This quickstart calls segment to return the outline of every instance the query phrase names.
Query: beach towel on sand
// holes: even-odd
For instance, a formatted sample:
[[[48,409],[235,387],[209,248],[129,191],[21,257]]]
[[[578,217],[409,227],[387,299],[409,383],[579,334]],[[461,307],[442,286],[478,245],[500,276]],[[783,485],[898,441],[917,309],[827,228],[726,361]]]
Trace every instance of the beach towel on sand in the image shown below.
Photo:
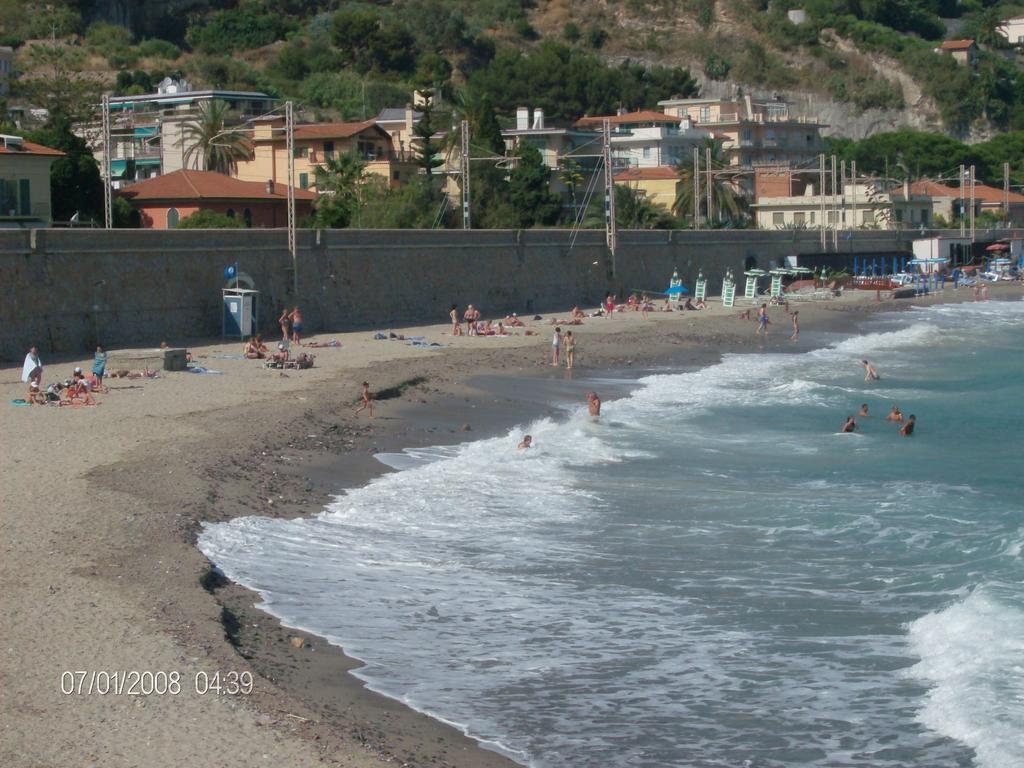
[[[22,399],[11,399],[11,404],[15,406],[29,406],[29,404],[26,400]]]
[[[221,375],[224,373],[218,370],[208,369],[201,366],[194,366],[186,369],[187,372],[198,374],[217,375]]]
[[[25,358],[22,375],[22,382],[27,383],[33,372],[38,368],[42,368],[41,358],[37,356],[34,360],[31,353],[27,353]]]

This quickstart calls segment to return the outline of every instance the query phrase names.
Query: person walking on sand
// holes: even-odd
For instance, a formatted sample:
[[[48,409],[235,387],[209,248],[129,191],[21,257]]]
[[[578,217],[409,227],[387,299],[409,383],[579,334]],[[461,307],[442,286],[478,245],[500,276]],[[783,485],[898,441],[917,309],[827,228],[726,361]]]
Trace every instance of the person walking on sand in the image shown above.
[[[522,440],[517,446],[517,450],[522,451],[531,448],[532,444],[532,435],[525,435]]]
[[[605,312],[607,318],[612,318],[614,314],[615,307],[615,303],[613,295],[611,292],[608,292],[605,297],[604,306]]]
[[[899,428],[899,435],[907,437],[912,436],[916,421],[916,415],[911,414],[903,425]]]
[[[849,415],[841,431],[843,433],[851,433],[857,430],[857,425],[853,416]]]
[[[601,401],[596,392],[590,391],[587,395],[588,412],[590,416],[595,418],[600,416]]]
[[[291,322],[292,336],[292,342],[297,346],[301,344],[301,335],[303,323],[302,315],[299,307],[295,306],[289,316]]]
[[[457,304],[452,303],[449,314],[452,324],[452,336],[458,336],[462,335],[461,323],[459,321]]]
[[[762,303],[758,310],[757,317],[757,327],[755,334],[759,335],[763,333],[766,337],[768,333],[767,327],[769,323],[767,308],[767,303]]]
[[[291,336],[291,320],[289,311],[286,306],[282,311],[278,321],[282,334],[282,341],[288,341]]]
[[[373,403],[372,396],[369,390],[369,384],[365,380],[362,384],[361,401],[359,405],[354,410],[355,415],[365,409],[369,409],[369,417],[373,419]]]
[[[791,320],[793,332],[790,338],[791,341],[795,341],[798,340],[799,334],[799,318],[798,320],[799,311],[794,311],[791,316]]]
[[[572,331],[567,331],[564,338],[565,348],[565,357],[567,369],[572,369],[574,366],[574,352],[576,344],[576,341]]]
[[[26,355],[23,366],[22,377],[22,383],[29,383],[33,381],[37,383],[41,383],[43,370],[43,365],[36,346],[32,346]]]
[[[865,377],[864,382],[881,379],[879,375],[872,365],[866,359],[862,359],[861,363],[865,370]]]
[[[562,339],[562,335],[560,327],[556,327],[552,339],[552,349],[551,366],[559,366]]]

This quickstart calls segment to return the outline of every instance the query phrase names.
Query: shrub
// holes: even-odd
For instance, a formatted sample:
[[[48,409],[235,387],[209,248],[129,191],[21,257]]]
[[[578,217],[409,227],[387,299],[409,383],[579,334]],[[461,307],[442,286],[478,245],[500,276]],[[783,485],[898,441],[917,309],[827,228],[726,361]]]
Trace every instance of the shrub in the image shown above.
[[[711,53],[706,59],[703,70],[706,76],[713,80],[726,80],[731,69],[731,64],[728,59],[715,53]]]
[[[221,229],[244,228],[244,223],[239,215],[232,217],[225,214],[206,209],[201,209],[180,220],[178,229]]]
[[[537,32],[526,17],[519,17],[514,24],[514,29],[517,35],[526,40],[535,40],[539,37]]]
[[[595,49],[601,49],[608,38],[608,34],[604,29],[597,27],[591,27],[587,33],[587,42],[589,46]]]
[[[170,42],[158,39],[146,39],[138,44],[138,51],[141,56],[147,58],[159,58],[171,61],[178,59],[181,54],[181,50],[177,46]]]
[[[572,22],[567,22],[563,28],[563,38],[571,43],[577,42],[581,38],[582,33],[578,25]]]
[[[281,12],[267,0],[249,0],[236,7],[191,18],[186,36],[187,42],[198,50],[211,53],[229,52],[266,46],[281,39],[298,27],[294,18]]]

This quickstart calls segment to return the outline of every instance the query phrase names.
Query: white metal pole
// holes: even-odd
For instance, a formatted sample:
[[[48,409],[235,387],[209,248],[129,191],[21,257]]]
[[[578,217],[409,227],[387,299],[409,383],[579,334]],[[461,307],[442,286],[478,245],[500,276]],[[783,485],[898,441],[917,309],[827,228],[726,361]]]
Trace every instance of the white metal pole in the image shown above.
[[[971,205],[970,212],[970,238],[973,243],[975,239],[975,216],[976,184],[976,174],[975,165],[970,165],[970,201]]]
[[[471,217],[470,159],[470,145],[469,124],[467,120],[462,120],[461,125],[460,166],[460,173],[462,185],[462,203],[463,227],[466,231],[472,228]]]
[[[1008,227],[1010,219],[1009,218],[1009,163],[1005,162],[1003,165],[1004,189],[1003,201],[1004,221],[1004,227]]]
[[[108,94],[104,94],[102,100],[103,159],[104,205],[104,225],[106,229],[112,229],[111,152],[110,103]]]
[[[857,188],[856,165],[855,161],[851,160],[850,170],[851,176],[852,199],[851,203],[853,223],[852,224],[852,228],[856,228],[857,224],[856,218],[857,216]]]
[[[700,213],[701,201],[700,190],[699,149],[694,146],[693,153],[693,214],[694,230],[698,229],[700,225]]]
[[[705,151],[706,177],[707,184],[706,191],[707,217],[709,225],[713,225],[714,219],[714,215],[712,203],[712,193],[713,175],[711,157],[711,148],[706,146]]]
[[[966,203],[966,198],[964,192],[966,172],[965,165],[961,164],[960,167],[959,181],[961,210],[960,225],[960,236],[962,240],[966,234],[966,215],[967,213],[965,209]]]
[[[838,251],[838,234],[842,218],[840,208],[840,203],[837,194],[837,157],[834,153],[831,157],[831,176],[832,198],[832,206],[835,223],[833,230],[833,246],[834,250]]]
[[[297,257],[295,222],[294,169],[294,129],[293,106],[292,101],[287,101],[285,106],[286,128],[287,182],[286,187],[287,205],[288,248],[293,264],[293,297],[297,302],[299,293],[298,288]]]
[[[827,245],[826,232],[826,210],[825,187],[825,156],[822,152],[819,156],[819,187],[818,191],[819,201],[820,225],[820,242],[822,250],[826,250]]]
[[[610,120],[606,119],[603,122],[603,156],[605,167],[605,190],[606,240],[612,259],[612,276],[616,275],[615,260],[617,245],[617,231],[614,176],[612,161]]]

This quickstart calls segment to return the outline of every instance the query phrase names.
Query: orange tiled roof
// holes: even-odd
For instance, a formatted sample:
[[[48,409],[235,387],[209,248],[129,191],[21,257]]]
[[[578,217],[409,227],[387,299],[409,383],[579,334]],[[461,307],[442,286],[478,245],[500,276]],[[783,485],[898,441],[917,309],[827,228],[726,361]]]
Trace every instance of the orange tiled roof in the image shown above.
[[[923,180],[910,184],[911,194],[933,197],[945,197],[955,199],[960,199],[962,194],[969,197],[970,191],[966,186],[962,193],[958,188],[949,186],[930,180]],[[975,184],[975,198],[980,201],[1002,203],[1004,199],[1004,193],[1002,189],[983,184]],[[1010,192],[1007,197],[1009,202],[1015,204],[1024,203],[1024,195]],[[901,190],[897,188],[895,192],[901,195]]]
[[[285,200],[287,196],[287,186],[280,183],[274,183],[272,193],[267,193],[266,182],[244,181],[215,172],[183,169],[164,175],[151,178],[120,189],[119,194],[134,201],[157,200],[198,200],[202,199],[233,200]],[[313,200],[316,196],[312,191],[295,188],[294,193],[296,200]]]
[[[295,139],[320,139],[349,138],[369,128],[374,128],[386,134],[373,120],[359,122],[301,124],[295,126],[294,133]]]
[[[635,123],[651,122],[667,124],[678,124],[681,118],[670,116],[664,113],[651,110],[642,110],[618,115],[583,117],[576,121],[575,127],[600,127],[605,119],[609,120],[611,125],[617,125]]]
[[[679,180],[680,176],[676,168],[671,166],[653,166],[655,167],[632,168],[616,173],[613,179],[617,182],[627,182],[653,180]]]
[[[966,50],[975,45],[975,41],[972,39],[959,39],[955,40],[945,40],[939,47],[940,50],[951,51],[959,51]]]
[[[0,142],[0,154],[25,155],[64,156],[64,152],[25,140],[22,143],[22,149],[8,149]]]

